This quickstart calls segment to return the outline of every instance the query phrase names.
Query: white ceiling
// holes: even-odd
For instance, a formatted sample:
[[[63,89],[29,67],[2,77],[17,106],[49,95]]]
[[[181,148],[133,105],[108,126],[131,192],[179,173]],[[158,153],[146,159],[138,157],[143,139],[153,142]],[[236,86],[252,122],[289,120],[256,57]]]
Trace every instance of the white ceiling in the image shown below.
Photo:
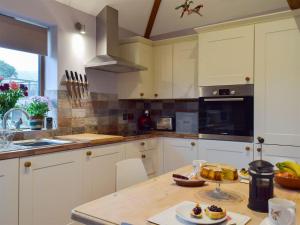
[[[167,33],[201,26],[233,19],[242,18],[251,16],[264,14],[270,12],[286,10],[288,9],[287,0],[194,0],[194,6],[200,3],[204,5],[204,7],[201,11],[203,15],[202,18],[196,14],[192,14],[181,19],[179,10],[173,9],[184,2],[184,0],[162,0],[160,8],[153,28],[151,36],[153,36]],[[119,25],[122,27],[141,35],[143,35],[147,25],[148,20],[153,4],[153,0],[57,0],[57,1],[77,9],[93,15],[97,15],[105,5],[109,5],[119,10]]]

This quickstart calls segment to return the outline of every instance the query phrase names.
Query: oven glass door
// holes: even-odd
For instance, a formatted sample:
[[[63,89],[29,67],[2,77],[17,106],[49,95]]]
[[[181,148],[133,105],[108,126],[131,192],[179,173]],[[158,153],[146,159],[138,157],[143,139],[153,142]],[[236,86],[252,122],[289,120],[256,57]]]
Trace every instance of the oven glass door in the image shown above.
[[[242,136],[253,136],[253,120],[254,116],[253,103],[253,96],[248,96],[244,97],[234,97],[206,98],[204,97],[199,99],[199,133],[202,134],[231,135]]]

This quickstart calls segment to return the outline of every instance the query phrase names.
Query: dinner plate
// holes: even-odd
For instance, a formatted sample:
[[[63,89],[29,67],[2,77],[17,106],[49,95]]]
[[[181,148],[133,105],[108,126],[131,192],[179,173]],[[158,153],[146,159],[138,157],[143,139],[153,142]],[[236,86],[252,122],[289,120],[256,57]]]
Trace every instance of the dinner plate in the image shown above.
[[[266,217],[261,223],[260,225],[272,225],[272,224],[268,217]]]
[[[177,208],[176,209],[176,215],[182,219],[189,222],[196,224],[208,225],[213,224],[217,224],[222,222],[226,220],[227,219],[226,215],[224,218],[217,220],[213,220],[211,219],[207,216],[206,215],[204,211],[208,206],[209,205],[204,205],[200,204],[200,206],[202,209],[202,218],[195,218],[191,216],[192,209],[196,206],[196,203],[189,202],[185,203],[187,204],[181,205]]]

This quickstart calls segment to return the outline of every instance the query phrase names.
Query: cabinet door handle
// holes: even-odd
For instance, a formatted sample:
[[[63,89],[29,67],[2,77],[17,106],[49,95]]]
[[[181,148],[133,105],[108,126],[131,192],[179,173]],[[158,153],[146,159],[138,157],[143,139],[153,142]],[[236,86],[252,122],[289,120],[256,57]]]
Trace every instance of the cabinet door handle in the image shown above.
[[[191,142],[191,146],[195,146],[196,145],[195,142]]]
[[[87,151],[86,154],[87,156],[91,156],[92,155],[92,151]]]
[[[158,97],[158,96],[157,92],[155,95],[154,93],[154,97]]]
[[[246,151],[250,151],[252,149],[248,146],[246,146],[245,149]]]
[[[245,76],[245,79],[248,83],[251,79],[251,78],[247,76],[246,78]]]
[[[257,152],[261,152],[263,150],[261,148],[257,148]]]
[[[144,93],[140,93],[140,96],[143,97],[144,95]]]
[[[145,146],[145,142],[141,142],[141,146]]]
[[[144,154],[143,153],[141,157],[144,159],[146,158],[146,155]]]
[[[26,168],[30,168],[32,164],[30,161],[28,161],[24,163],[24,167]]]

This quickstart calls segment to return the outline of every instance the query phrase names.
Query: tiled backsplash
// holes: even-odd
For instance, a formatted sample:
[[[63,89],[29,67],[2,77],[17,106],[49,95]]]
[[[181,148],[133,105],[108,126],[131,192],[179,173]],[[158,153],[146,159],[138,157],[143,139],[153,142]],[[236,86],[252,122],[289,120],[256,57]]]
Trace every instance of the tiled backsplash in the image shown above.
[[[53,100],[53,104],[57,111],[57,124],[61,135],[62,134],[79,133],[86,132],[110,134],[125,134],[137,132],[137,122],[144,109],[149,109],[153,121],[155,121],[161,116],[175,116],[176,111],[193,112],[198,112],[198,99],[180,100],[118,100],[118,96],[115,94],[90,93],[90,95],[83,99],[79,100],[70,99],[65,90],[61,90],[53,94],[50,92],[46,94],[54,99],[57,98],[57,103]]]

